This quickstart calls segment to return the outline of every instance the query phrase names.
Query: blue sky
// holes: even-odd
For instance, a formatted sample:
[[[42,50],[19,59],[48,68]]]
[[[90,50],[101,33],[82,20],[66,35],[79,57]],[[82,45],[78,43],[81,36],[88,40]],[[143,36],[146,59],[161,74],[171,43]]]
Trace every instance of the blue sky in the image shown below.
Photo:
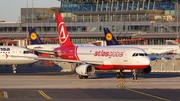
[[[27,6],[27,0],[0,0],[0,20],[5,20],[7,22],[18,22],[18,18],[19,16],[20,18],[21,8],[26,8]],[[33,0],[34,2],[34,7],[39,8],[45,8],[54,7],[58,7],[60,6],[60,2],[57,0]],[[32,0],[28,0],[28,4],[29,8],[32,8]]]

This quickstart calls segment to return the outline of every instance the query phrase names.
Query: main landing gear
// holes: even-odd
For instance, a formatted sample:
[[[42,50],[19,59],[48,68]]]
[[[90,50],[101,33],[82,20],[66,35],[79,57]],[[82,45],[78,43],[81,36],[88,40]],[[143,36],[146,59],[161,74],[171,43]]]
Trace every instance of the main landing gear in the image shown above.
[[[121,71],[123,71],[124,70],[120,70],[120,72],[117,72],[116,77],[119,78],[125,78],[125,73]],[[137,80],[137,76],[135,68],[133,71],[133,80]]]
[[[123,73],[121,69],[120,72],[117,72],[116,77],[119,78],[125,78],[125,74],[124,71]]]
[[[16,65],[12,65],[13,73],[16,73]]]
[[[133,80],[137,80],[137,76],[135,68],[133,71]]]
[[[79,75],[79,79],[88,79],[88,76]]]

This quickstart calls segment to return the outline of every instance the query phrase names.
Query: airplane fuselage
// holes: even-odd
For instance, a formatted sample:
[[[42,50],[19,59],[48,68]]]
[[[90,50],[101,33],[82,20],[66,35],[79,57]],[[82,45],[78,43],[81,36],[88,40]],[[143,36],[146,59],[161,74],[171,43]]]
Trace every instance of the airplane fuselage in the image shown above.
[[[145,51],[146,51],[147,54],[162,54],[174,52],[175,53],[180,53],[180,51],[178,51],[179,47],[178,45],[110,45],[113,46],[118,47],[116,46],[121,47],[136,47],[141,48]]]
[[[0,65],[13,65],[28,64],[33,63],[37,61],[38,60],[33,59],[25,58],[25,56],[28,57],[37,57],[36,55],[32,53],[27,49],[22,47],[12,46],[0,46]],[[23,56],[21,57],[11,57],[13,56]]]
[[[33,45],[28,45],[27,48],[31,50],[37,51],[43,53],[49,54],[53,54],[55,53],[50,51],[52,51],[56,48],[61,46],[58,44],[35,44]],[[96,45],[90,44],[75,44],[75,46],[94,46]]]
[[[139,48],[125,47],[120,47],[122,48],[116,47],[98,46],[96,47],[86,46],[81,47],[76,46],[72,47],[60,47],[53,50],[58,52],[56,54],[60,57],[64,59],[78,60],[85,61],[103,61],[104,66],[95,66],[96,68],[101,70],[116,69],[143,69],[149,66],[150,64],[150,60],[145,51]],[[133,56],[134,53],[140,53],[144,55],[145,56]]]

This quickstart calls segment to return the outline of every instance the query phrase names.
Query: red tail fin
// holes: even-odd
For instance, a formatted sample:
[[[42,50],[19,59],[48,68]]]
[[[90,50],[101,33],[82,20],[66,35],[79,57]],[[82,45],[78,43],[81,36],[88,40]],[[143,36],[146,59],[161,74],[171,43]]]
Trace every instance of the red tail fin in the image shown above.
[[[62,46],[65,47],[70,47],[74,46],[71,42],[69,37],[65,26],[61,16],[60,14],[56,14],[57,24],[58,31],[59,35],[59,43],[61,48]]]

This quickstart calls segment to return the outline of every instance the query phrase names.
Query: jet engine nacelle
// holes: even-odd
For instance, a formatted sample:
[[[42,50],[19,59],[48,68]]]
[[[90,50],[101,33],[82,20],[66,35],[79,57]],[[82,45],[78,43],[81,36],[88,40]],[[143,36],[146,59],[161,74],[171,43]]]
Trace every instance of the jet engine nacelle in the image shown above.
[[[84,64],[77,66],[75,69],[76,73],[78,73],[80,75],[87,76],[95,73],[95,67],[93,65],[89,64]]]
[[[146,67],[148,68],[138,70],[137,69],[136,74],[141,75],[146,75],[150,73],[151,71],[151,66]]]

